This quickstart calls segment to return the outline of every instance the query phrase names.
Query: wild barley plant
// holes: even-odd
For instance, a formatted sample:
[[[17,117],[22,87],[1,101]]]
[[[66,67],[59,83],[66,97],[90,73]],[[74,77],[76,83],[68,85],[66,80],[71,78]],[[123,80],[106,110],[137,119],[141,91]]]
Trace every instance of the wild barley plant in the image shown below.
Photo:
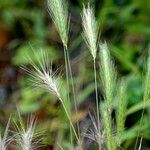
[[[68,5],[66,0],[49,0],[47,1],[48,3],[49,13],[57,29],[63,44],[64,49],[65,65],[66,72],[67,84],[67,89],[68,93],[67,95],[69,103],[70,103],[71,99],[69,94],[70,88],[69,76],[71,79],[71,86],[73,95],[73,99],[75,108],[76,115],[77,113],[77,101],[76,101],[74,85],[72,71],[69,57],[68,48],[68,39],[69,27],[70,19],[68,13]],[[78,121],[77,123],[78,135],[80,139],[80,134]],[[70,119],[69,119],[71,122],[71,116],[70,117],[68,116]],[[70,109],[71,109],[71,104],[68,105],[70,105]],[[66,114],[70,115],[69,112]],[[70,111],[72,110],[68,110]]]
[[[106,135],[106,141],[107,149],[110,150],[115,150],[116,148],[116,146],[114,138],[112,134],[112,120],[111,116],[112,110],[113,94],[116,83],[116,74],[113,63],[110,56],[110,53],[107,46],[106,41],[105,43],[101,43],[99,44],[100,52],[99,54],[100,58],[100,71],[101,69],[100,75],[102,86],[102,87],[104,94],[104,103],[101,108],[101,113],[104,126],[104,130]]]
[[[70,105],[68,106],[63,97],[60,90],[61,86],[60,80],[58,76],[57,78],[57,73],[55,72],[53,72],[52,67],[49,63],[48,56],[44,53],[41,52],[42,57],[41,61],[37,60],[38,61],[38,65],[36,65],[30,58],[31,65],[31,69],[29,69],[25,67],[22,68],[32,77],[31,81],[35,87],[36,87],[45,91],[49,92],[55,96],[59,99],[62,105],[68,119],[74,134],[77,140],[78,140],[78,137],[75,129],[72,122],[70,115],[70,110],[68,110],[68,107],[70,107]],[[37,59],[38,59],[37,55],[36,58]]]
[[[87,9],[84,5],[83,12],[81,15],[82,19],[83,32],[83,36],[88,47],[93,58],[94,75],[95,80],[95,84],[96,100],[96,109],[97,109],[96,111],[98,123],[98,137],[99,149],[101,149],[101,141],[100,124],[99,109],[98,94],[97,81],[96,64],[97,47],[98,39],[98,30],[99,32],[98,25],[96,19],[94,15],[94,12],[92,8],[88,5]]]

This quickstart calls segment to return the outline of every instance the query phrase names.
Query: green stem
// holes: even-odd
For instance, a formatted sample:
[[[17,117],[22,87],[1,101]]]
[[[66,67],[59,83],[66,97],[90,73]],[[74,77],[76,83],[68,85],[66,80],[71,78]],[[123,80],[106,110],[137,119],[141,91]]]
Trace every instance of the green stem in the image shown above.
[[[98,126],[98,135],[99,133],[98,137],[99,149],[100,150],[101,150],[101,141],[100,134],[101,136],[100,131],[100,121],[99,108],[98,95],[98,91],[97,80],[97,76],[96,67],[95,58],[93,62],[94,70],[94,75],[95,83],[95,87],[96,101],[96,109],[97,113],[96,111],[97,115],[97,119],[98,123],[97,122]]]
[[[73,98],[75,109],[75,114],[77,115],[78,110],[77,107],[77,103],[75,93],[74,85],[72,71],[70,61],[68,52],[68,48],[66,54],[67,52],[67,54],[68,68],[71,80],[71,84],[73,96]],[[77,127],[79,139],[80,139],[80,132],[79,123],[77,120]]]
[[[70,91],[69,84],[69,78],[68,71],[67,58],[67,48],[68,47],[64,46],[64,50],[65,64],[66,77],[67,81],[67,104],[69,101],[69,109],[70,107],[69,113],[71,113],[71,108],[70,105],[71,107],[70,103],[71,104],[70,100],[69,91]],[[69,121],[71,123],[70,121],[72,120],[68,118],[70,118],[67,110],[64,104],[65,103],[62,103],[67,116]],[[72,145],[73,143],[72,131],[71,128],[72,128],[70,123],[70,137],[71,143]]]
[[[140,125],[139,125],[141,128],[142,124],[143,118],[145,110],[145,101],[143,107],[143,108],[140,121]],[[139,131],[138,129],[138,131],[135,144],[134,149],[135,150],[137,150],[137,147],[139,139],[139,133],[140,135]],[[141,137],[140,142],[142,138],[143,137]],[[143,136],[143,135],[142,134],[142,136]]]
[[[71,104],[69,92],[70,91],[69,88],[69,76],[70,74],[71,82],[72,90],[73,94],[73,98],[75,106],[75,111],[77,115],[77,105],[75,95],[75,90],[73,84],[74,86],[73,81],[73,79],[71,67],[69,57],[68,50],[67,46],[64,46],[65,63],[66,72],[67,84],[68,90],[68,94],[67,96],[70,104],[70,108],[71,108]],[[70,125],[78,142],[80,147],[82,147],[81,145],[81,141],[79,140],[80,136],[78,138],[78,136],[74,127],[72,123],[72,121],[64,104],[63,105],[63,106],[65,110],[67,116],[70,123]],[[72,133],[70,129],[71,136],[71,140],[73,144],[73,142]],[[77,122],[78,134],[79,132],[79,125]],[[83,149],[81,148],[80,148],[81,150]]]
[[[71,127],[77,140],[79,141],[79,140],[74,127],[71,120],[70,116],[65,106],[65,104],[64,104],[62,99],[61,98],[62,105],[66,114],[67,117],[69,121]]]

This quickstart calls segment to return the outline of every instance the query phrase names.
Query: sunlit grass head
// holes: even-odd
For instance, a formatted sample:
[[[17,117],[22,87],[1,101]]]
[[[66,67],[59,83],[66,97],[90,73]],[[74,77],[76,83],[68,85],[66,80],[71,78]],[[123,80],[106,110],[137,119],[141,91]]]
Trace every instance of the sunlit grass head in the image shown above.
[[[43,53],[41,49],[39,53],[40,54],[34,54],[37,59],[37,63],[34,62],[30,57],[28,58],[31,66],[31,68],[23,67],[24,70],[31,76],[31,80],[30,81],[32,82],[33,86],[38,88],[44,91],[50,92],[51,93],[56,96],[60,99],[59,87],[60,89],[59,79],[56,74],[56,72],[53,72],[52,68],[52,64],[50,62],[48,58],[48,56],[44,51]],[[42,55],[41,60],[38,60],[38,55]]]

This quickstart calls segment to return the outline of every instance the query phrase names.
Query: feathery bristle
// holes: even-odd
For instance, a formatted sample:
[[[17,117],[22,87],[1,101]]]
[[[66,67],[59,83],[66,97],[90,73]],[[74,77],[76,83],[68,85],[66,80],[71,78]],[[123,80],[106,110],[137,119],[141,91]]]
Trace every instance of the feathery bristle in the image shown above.
[[[19,147],[23,150],[32,150],[30,149],[34,150],[37,149],[38,145],[40,140],[38,139],[37,141],[36,139],[38,135],[38,134],[35,133],[35,130],[36,122],[34,117],[31,117],[29,120],[29,121],[26,128],[25,127],[22,122],[22,120],[20,120],[20,125],[19,127],[17,123],[16,125],[17,129],[16,139]]]
[[[83,133],[83,136],[92,140],[99,144],[99,140],[101,140],[100,143],[101,143],[100,148],[104,143],[105,137],[102,126],[100,128],[99,126],[98,128],[98,124],[95,118],[89,113],[92,125],[92,127],[91,127]],[[99,127],[100,129],[100,130],[99,132]]]
[[[60,99],[59,86],[58,82],[58,78],[56,76],[56,72],[53,73],[52,68],[52,67],[53,66],[49,65],[47,56],[42,52],[41,53],[42,57],[42,61],[38,60],[39,64],[39,66],[36,64],[30,59],[32,69],[31,67],[31,69],[24,67],[22,68],[32,77],[31,81],[35,87],[39,87],[37,88],[42,89],[50,92],[56,96]]]

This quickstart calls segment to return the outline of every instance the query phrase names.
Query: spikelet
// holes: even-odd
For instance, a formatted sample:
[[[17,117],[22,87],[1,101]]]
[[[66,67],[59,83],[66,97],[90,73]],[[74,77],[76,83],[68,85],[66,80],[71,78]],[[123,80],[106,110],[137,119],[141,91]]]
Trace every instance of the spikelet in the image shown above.
[[[107,102],[107,105],[111,107],[112,103],[113,95],[114,88],[116,84],[116,72],[110,56],[110,53],[107,46],[106,42],[104,43],[100,43],[99,48],[100,46],[100,55],[99,53],[100,58],[100,62],[101,70],[100,68],[101,73],[100,71],[101,81],[103,86],[105,98]]]
[[[68,5],[66,1],[64,0],[48,0],[47,3],[48,5],[49,13],[58,31],[64,46],[67,47],[68,39],[69,24],[68,9]]]
[[[125,81],[123,79],[121,82],[120,80],[119,91],[118,89],[117,99],[116,114],[116,121],[117,139],[117,140],[120,145],[120,141],[122,134],[123,136],[125,125],[125,120],[126,116],[127,102],[126,87]]]
[[[116,84],[116,72],[110,56],[110,53],[107,46],[106,42],[104,43],[100,43],[99,48],[100,46],[100,55],[99,53],[100,59],[100,73],[101,81],[103,86],[104,92],[104,96],[105,102],[101,107],[101,112],[103,121],[104,129],[106,136],[106,141],[107,149],[110,150],[115,150],[116,148],[116,141],[114,139],[112,132],[112,117],[111,119],[112,104],[114,88]]]
[[[88,47],[93,57],[94,60],[96,57],[97,50],[98,34],[98,29],[99,31],[96,19],[94,15],[93,9],[88,5],[88,6],[86,9],[84,6],[83,11],[83,12],[81,16],[82,18],[83,34],[83,36]]]

